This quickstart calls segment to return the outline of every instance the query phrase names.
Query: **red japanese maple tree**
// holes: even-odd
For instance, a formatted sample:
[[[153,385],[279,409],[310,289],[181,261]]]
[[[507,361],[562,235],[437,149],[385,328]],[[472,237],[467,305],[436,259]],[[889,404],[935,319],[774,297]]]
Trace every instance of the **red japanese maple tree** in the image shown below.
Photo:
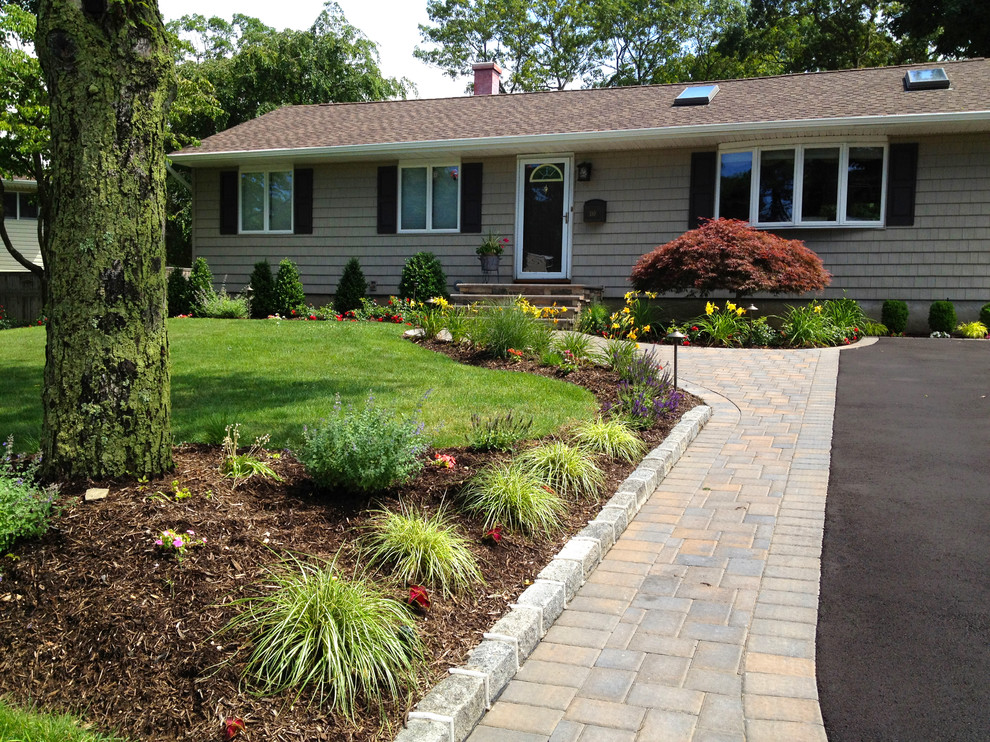
[[[697,228],[686,233],[642,256],[633,269],[630,279],[636,290],[660,292],[685,291],[690,295],[703,297],[715,290],[733,291],[737,298],[759,292],[774,294],[796,294],[824,289],[830,282],[832,276],[824,267],[821,259],[801,241],[786,239],[765,231],[756,230],[743,221],[731,219],[709,219]]]

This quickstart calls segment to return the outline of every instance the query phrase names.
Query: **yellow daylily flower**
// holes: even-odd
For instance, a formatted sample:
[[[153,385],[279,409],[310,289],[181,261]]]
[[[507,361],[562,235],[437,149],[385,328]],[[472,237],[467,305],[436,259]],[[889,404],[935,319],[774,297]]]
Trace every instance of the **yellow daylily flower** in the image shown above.
[[[822,306],[820,305],[815,305],[814,310],[815,313],[821,313],[822,309]]]
[[[620,326],[620,324],[616,322],[612,324],[612,328],[614,329],[618,329]]]
[[[730,302],[726,302],[726,310],[731,311],[735,311],[737,307],[734,303]]]
[[[710,315],[717,309],[717,305],[716,305],[711,302],[706,302],[706,315]]]
[[[741,316],[745,313],[745,309],[739,306],[736,310],[737,316]]]
[[[649,325],[644,325],[642,329],[643,332],[646,333],[650,332],[651,328],[651,326]]]
[[[630,311],[629,307],[625,307],[622,309],[622,313],[625,314],[629,314],[631,310]]]

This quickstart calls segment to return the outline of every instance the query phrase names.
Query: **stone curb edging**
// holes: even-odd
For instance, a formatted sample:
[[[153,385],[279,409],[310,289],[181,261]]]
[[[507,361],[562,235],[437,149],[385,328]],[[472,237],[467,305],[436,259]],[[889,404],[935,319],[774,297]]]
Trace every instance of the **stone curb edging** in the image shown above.
[[[702,405],[689,410],[660,445],[651,451],[619,487],[594,520],[567,542],[504,616],[483,635],[483,641],[470,652],[466,664],[449,670],[449,675],[430,690],[408,715],[406,724],[393,742],[463,742],[502,692],[516,672],[646,501],[711,417],[713,408]]]

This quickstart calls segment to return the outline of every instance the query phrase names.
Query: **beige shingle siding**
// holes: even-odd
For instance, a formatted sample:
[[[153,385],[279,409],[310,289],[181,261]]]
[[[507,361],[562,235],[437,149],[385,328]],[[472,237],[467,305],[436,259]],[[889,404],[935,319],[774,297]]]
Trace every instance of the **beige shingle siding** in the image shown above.
[[[37,219],[5,219],[6,229],[13,245],[24,257],[38,265],[42,264],[41,253],[37,236]],[[0,272],[25,272],[24,268],[10,255],[4,246],[0,243]]]
[[[990,137],[983,135],[913,138],[920,143],[914,226],[881,229],[794,231],[794,236],[800,237],[823,258],[835,278],[826,296],[841,296],[844,287],[852,298],[867,301],[881,301],[892,298],[922,302],[948,298],[954,301],[990,301]]]
[[[852,298],[876,301],[893,298],[924,302],[947,296],[953,300],[990,301],[990,139],[983,135],[917,138],[919,154],[915,226],[878,229],[780,230],[783,236],[802,239],[823,258],[835,277],[827,296],[841,296],[844,288]],[[418,250],[430,250],[440,257],[451,283],[480,281],[480,268],[474,250],[481,237],[475,234],[377,235],[376,229],[377,162],[316,166],[313,235],[218,235],[218,170],[197,170],[196,187],[195,255],[206,257],[218,282],[227,274],[227,289],[236,290],[246,283],[255,261],[267,258],[274,267],[285,256],[298,262],[309,295],[332,295],[346,260],[358,256],[367,280],[377,282],[379,293],[396,293],[403,262]],[[575,184],[572,277],[577,284],[604,285],[607,297],[619,297],[628,290],[627,278],[633,264],[644,253],[684,232],[687,226],[690,149],[625,152],[575,152],[575,162],[593,162],[593,180]],[[484,158],[483,230],[492,229],[514,239],[516,157]],[[584,200],[600,197],[608,202],[608,221],[604,224],[584,224],[581,216]],[[502,277],[512,278],[512,250],[502,260]]]

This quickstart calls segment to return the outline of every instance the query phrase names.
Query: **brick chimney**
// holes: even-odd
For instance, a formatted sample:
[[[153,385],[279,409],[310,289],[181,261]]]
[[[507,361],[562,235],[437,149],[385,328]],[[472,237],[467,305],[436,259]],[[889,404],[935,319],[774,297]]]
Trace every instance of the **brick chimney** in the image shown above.
[[[499,86],[502,70],[496,62],[485,62],[472,65],[474,73],[474,95],[495,95],[499,93]]]

